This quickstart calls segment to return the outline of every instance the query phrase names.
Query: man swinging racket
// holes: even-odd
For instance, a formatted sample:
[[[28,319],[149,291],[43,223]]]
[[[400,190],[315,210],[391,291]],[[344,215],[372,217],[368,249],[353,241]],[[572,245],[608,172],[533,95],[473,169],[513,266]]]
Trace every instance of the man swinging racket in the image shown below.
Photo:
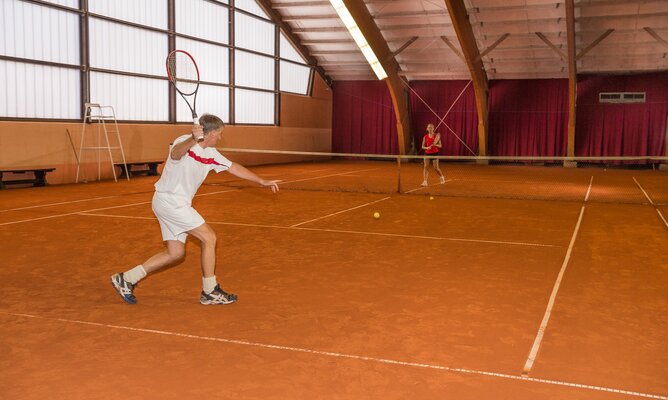
[[[185,255],[185,244],[188,234],[196,237],[201,243],[202,291],[200,295],[200,303],[204,305],[219,304],[227,304],[236,301],[237,296],[223,291],[217,282],[215,274],[215,259],[216,235],[214,231],[191,205],[193,197],[211,170],[218,172],[226,171],[240,178],[251,181],[277,192],[279,181],[262,179],[238,163],[232,163],[215,149],[225,126],[221,119],[213,115],[206,114],[199,117],[199,125],[193,125],[192,133],[177,138],[171,146],[169,155],[161,176],[155,186],[156,190],[152,202],[152,209],[159,222],[166,250],[152,256],[142,264],[131,269],[111,276],[111,283],[124,301],[131,304],[136,304],[134,290],[138,282],[149,274],[170,264],[182,260]]]

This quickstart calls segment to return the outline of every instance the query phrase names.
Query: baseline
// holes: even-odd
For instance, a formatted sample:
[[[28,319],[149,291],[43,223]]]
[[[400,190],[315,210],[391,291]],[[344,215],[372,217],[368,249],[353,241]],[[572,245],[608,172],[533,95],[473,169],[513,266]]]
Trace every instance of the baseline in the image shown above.
[[[644,398],[664,400],[668,400],[668,397],[664,396],[620,389],[547,379],[519,376],[489,371],[477,370],[439,365],[404,361],[343,353],[316,350],[312,349],[255,342],[243,340],[204,336],[154,329],[140,328],[86,321],[47,317],[28,314],[0,311],[3,314],[17,317],[39,319],[68,323],[144,333],[231,344],[260,348],[312,354],[318,356],[324,356],[365,361],[409,367],[423,368],[472,375],[477,375],[551,385],[562,386],[611,393],[629,395]]]

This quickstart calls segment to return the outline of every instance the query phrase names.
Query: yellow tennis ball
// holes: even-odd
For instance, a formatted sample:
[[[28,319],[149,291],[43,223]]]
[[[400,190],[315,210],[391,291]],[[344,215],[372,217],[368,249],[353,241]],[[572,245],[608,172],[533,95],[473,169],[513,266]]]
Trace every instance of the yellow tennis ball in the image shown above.
[[[435,198],[432,196],[431,195],[429,199],[432,200]]]
[[[373,216],[375,219],[379,219],[380,217],[380,213],[378,212],[374,212]]]

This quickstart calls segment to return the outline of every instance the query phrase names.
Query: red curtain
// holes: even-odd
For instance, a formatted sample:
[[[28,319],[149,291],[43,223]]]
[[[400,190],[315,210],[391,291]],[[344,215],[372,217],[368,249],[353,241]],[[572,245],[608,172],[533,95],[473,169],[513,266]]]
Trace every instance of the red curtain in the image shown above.
[[[665,144],[666,126],[668,115],[668,72],[662,72],[629,76],[593,75],[580,76],[577,89],[578,93],[575,148],[577,156],[662,156]],[[620,104],[599,103],[599,92],[646,92],[646,103]]]
[[[346,153],[383,154],[398,154],[398,141],[395,115],[387,84],[382,81],[334,81],[333,86],[333,94],[332,151]]]
[[[488,133],[488,146],[490,155],[509,156],[562,156],[566,155],[568,118],[568,79],[533,79],[531,80],[498,80],[490,82]]]
[[[465,80],[461,81],[413,81],[409,84],[413,90],[409,90],[410,94],[410,103],[412,130],[416,147],[419,151],[428,123],[432,123],[437,127],[436,131],[441,134],[442,142],[441,155],[477,155],[478,149],[478,125],[475,95],[472,84]],[[450,110],[444,121],[447,126],[439,122],[446,113]]]

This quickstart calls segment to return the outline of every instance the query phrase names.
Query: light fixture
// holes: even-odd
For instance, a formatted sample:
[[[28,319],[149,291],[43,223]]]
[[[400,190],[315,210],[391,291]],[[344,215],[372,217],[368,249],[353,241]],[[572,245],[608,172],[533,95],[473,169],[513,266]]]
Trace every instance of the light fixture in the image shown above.
[[[348,30],[378,78],[380,80],[387,78],[387,75],[378,59],[368,43],[366,39],[357,25],[354,19],[346,7],[342,0],[330,0],[330,2],[335,9],[341,20]]]

